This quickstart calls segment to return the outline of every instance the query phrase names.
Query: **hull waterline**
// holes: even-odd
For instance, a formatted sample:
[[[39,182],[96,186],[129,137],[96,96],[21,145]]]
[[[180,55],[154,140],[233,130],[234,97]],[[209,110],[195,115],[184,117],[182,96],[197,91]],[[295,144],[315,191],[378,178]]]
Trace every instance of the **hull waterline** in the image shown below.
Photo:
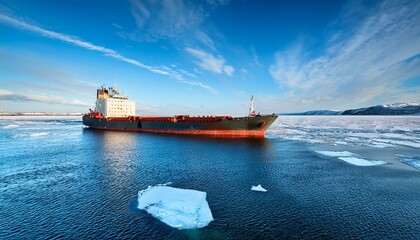
[[[113,118],[109,119],[103,118],[92,118],[85,115],[83,119],[83,123],[91,128],[95,129],[121,131],[144,132],[149,133],[172,134],[195,135],[218,137],[259,138],[263,138],[268,127],[276,120],[277,116],[273,115],[264,115],[266,116],[244,117],[235,118],[227,117],[198,117],[186,118],[175,122],[170,118],[161,117],[161,118],[140,117],[124,118]]]

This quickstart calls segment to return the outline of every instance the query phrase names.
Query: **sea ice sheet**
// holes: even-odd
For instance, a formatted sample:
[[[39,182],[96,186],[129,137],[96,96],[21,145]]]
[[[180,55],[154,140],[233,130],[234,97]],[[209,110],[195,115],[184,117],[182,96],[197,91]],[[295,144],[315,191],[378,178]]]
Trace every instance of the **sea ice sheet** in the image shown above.
[[[326,144],[339,147],[348,146],[356,146],[372,148],[397,148],[401,147],[420,148],[420,135],[418,130],[420,123],[420,116],[358,116],[280,116],[267,131],[267,135],[274,135],[286,139],[307,142],[313,144]]]
[[[206,192],[203,192],[195,190],[175,188],[166,186],[159,185],[157,186],[150,186],[146,189],[142,190],[138,192],[138,208],[146,211],[153,216],[168,225],[175,228],[182,229],[192,229],[206,227],[210,222],[214,220],[206,198]]]

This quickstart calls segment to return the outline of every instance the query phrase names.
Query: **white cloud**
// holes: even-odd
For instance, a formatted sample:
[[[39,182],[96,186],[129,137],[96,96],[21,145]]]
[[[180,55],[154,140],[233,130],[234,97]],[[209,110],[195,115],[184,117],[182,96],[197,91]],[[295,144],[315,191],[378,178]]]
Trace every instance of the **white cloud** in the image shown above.
[[[227,75],[232,76],[235,70],[232,66],[227,65],[223,67],[223,70]]]
[[[195,33],[195,38],[200,42],[214,51],[216,49],[215,46],[214,42],[203,30],[198,29]]]
[[[217,8],[219,5],[223,5],[229,2],[224,0],[208,1],[182,0],[164,0],[160,1],[148,0],[130,0],[131,6],[131,13],[134,18],[137,28],[131,33],[121,34],[123,36],[133,40],[152,42],[162,39],[166,39],[174,41],[181,41],[185,44],[200,44],[214,51],[215,49],[215,43],[202,26],[206,18],[210,16],[210,12]]]
[[[317,57],[308,59],[303,44],[300,43],[289,49],[275,53],[275,62],[269,68],[270,73],[280,86],[293,90],[296,101],[306,100],[307,106],[325,107],[338,106],[346,107],[369,103],[377,98],[387,96],[391,97],[394,89],[399,88],[404,81],[420,75],[420,29],[418,25],[420,18],[419,12],[420,6],[417,1],[407,1],[404,5],[391,1],[385,1],[358,22],[354,23],[344,31],[335,34],[329,41],[324,53]],[[344,13],[348,15],[356,14],[357,9],[353,8]]]
[[[67,100],[60,97],[48,95],[30,94],[19,94],[8,90],[0,89],[0,101],[5,101],[26,102],[39,102],[51,104],[60,104],[78,106],[89,107],[90,105],[82,101],[77,99],[71,100]]]
[[[0,14],[0,21],[9,25],[29,31],[37,33],[45,37],[60,40],[64,42],[70,43],[83,48],[94,51],[99,52],[107,56],[126,62],[154,73],[170,77],[179,80],[185,80],[181,73],[173,71],[168,68],[164,67],[160,68],[146,65],[134,59],[126,57],[122,55],[115,50],[92,44],[86,41],[81,40],[76,37],[52,31],[41,28],[24,22],[2,14]],[[209,88],[204,86],[198,82],[195,86],[197,86],[209,90]],[[185,81],[181,81],[179,82],[186,83]]]
[[[26,30],[37,33],[45,37],[59,40],[76,45],[77,46],[90,50],[99,52],[111,57],[130,63],[139,67],[149,69],[153,69],[153,67],[148,66],[139,62],[139,61],[125,57],[118,53],[117,51],[90,43],[85,41],[80,40],[76,37],[48,30],[32,25],[26,23],[4,15],[0,14],[0,21],[13,26]]]
[[[217,91],[213,88],[209,86],[202,83],[203,82],[193,81],[189,81],[186,80],[182,81],[183,83],[188,84],[192,86],[198,86],[206,89],[213,93],[217,93]]]
[[[177,38],[181,34],[187,31],[197,28],[206,16],[204,9],[196,5],[194,1],[174,0],[169,0],[155,1],[149,0],[143,1],[135,0],[131,0],[131,13],[135,19],[138,30],[142,32],[141,37],[145,40],[153,41],[157,39],[168,38]]]
[[[113,26],[119,29],[123,29],[121,28],[123,27],[115,23],[112,23],[112,27]]]
[[[262,65],[256,52],[254,47],[251,48],[251,49],[253,57],[253,64],[254,64],[259,67],[263,67],[263,65]]]
[[[185,51],[191,55],[196,59],[195,63],[202,68],[211,72],[215,73],[220,74],[224,73],[230,76],[234,73],[235,69],[231,66],[229,65],[225,65],[226,60],[221,56],[216,57],[213,55],[207,52],[200,50],[187,47]]]
[[[194,74],[184,70],[180,69],[177,70],[187,76],[195,78],[196,78],[198,77]]]

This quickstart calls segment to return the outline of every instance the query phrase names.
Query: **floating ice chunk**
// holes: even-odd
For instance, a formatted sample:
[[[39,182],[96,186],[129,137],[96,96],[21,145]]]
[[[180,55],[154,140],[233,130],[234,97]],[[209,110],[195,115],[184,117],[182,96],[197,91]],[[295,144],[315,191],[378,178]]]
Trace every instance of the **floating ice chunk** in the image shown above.
[[[388,163],[383,161],[367,160],[356,156],[358,155],[347,151],[314,151],[316,152],[323,155],[333,157],[338,157],[338,159],[342,160],[348,163],[358,166],[373,166],[386,164]]]
[[[306,141],[313,144],[314,143],[327,143],[323,140],[315,139],[305,139],[305,141]]]
[[[10,124],[12,125],[8,125],[4,127],[2,128],[4,129],[9,129],[18,128],[19,126],[20,125]]]
[[[414,155],[410,154],[394,154],[394,156],[401,158],[410,158],[408,159],[418,158]]]
[[[46,136],[50,134],[51,133],[45,132],[38,132],[40,133],[35,133],[29,134],[29,137],[37,137]]]
[[[399,161],[410,166],[418,170],[420,170],[420,159],[403,159]]]
[[[364,159],[353,157],[339,157],[339,159],[351,164],[358,166],[373,166],[387,164],[387,162],[381,161],[366,160]]]
[[[259,184],[258,186],[253,186],[252,185],[251,190],[255,191],[266,192],[268,191]]]
[[[410,166],[418,170],[420,170],[420,156],[413,155],[409,154],[393,154],[397,157],[402,158],[404,158],[399,161]]]
[[[352,141],[360,141],[360,138],[352,137],[347,137],[343,140]]]
[[[333,157],[350,157],[356,155],[352,153],[347,151],[314,151],[316,152],[323,155]]]
[[[347,142],[343,141],[335,141],[335,144],[345,145],[349,144]]]
[[[157,186],[150,186],[146,189],[138,192],[138,208],[146,211],[153,216],[171,227],[182,229],[191,229],[206,227],[210,222],[214,220],[206,198],[206,192],[187,189],[182,189],[159,185]]]
[[[393,144],[405,146],[416,148],[420,148],[420,143],[409,141],[396,140],[388,139],[372,139],[379,142]]]
[[[366,146],[368,146],[378,148],[390,148],[395,147],[394,145],[386,143],[376,142],[371,142],[373,143]]]
[[[418,140],[418,138],[417,137],[406,134],[392,133],[384,133],[380,135],[382,136],[381,137],[397,139],[403,139]]]

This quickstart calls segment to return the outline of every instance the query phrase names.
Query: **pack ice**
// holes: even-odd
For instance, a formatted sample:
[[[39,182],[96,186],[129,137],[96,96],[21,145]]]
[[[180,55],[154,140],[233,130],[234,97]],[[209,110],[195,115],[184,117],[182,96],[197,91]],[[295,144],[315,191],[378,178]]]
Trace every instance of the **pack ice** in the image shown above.
[[[210,222],[214,220],[206,198],[206,192],[203,192],[195,190],[175,188],[166,186],[159,185],[157,186],[150,186],[146,189],[142,190],[138,192],[138,209],[145,210],[154,217],[166,224],[172,227],[180,229],[192,229],[206,227]]]

